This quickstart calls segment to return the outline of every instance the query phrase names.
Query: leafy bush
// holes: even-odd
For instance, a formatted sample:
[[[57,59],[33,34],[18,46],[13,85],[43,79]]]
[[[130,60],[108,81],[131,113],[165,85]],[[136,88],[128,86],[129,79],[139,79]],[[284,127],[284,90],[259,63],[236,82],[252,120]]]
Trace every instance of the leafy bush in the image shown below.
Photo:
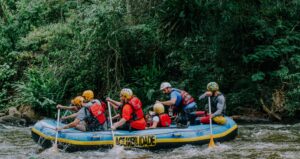
[[[153,104],[158,98],[161,92],[157,90],[159,90],[160,83],[162,82],[162,77],[164,76],[164,72],[165,71],[160,68],[158,68],[154,60],[153,63],[150,67],[146,65],[138,69],[133,70],[132,76],[131,78],[133,82],[132,84],[131,84],[134,89],[134,93],[138,95],[145,105]]]
[[[0,65],[0,86],[1,90],[0,95],[0,110],[5,108],[8,107],[8,103],[11,99],[11,93],[9,93],[9,91],[11,87],[11,83],[7,81],[9,81],[13,80],[14,75],[15,77],[16,71],[16,70],[12,68],[6,63],[2,65]]]
[[[46,67],[37,67],[29,68],[25,73],[26,81],[18,82],[15,86],[17,92],[17,96],[15,100],[16,105],[28,105],[34,107],[32,108],[44,115],[50,116],[56,109],[56,104],[64,101],[63,99],[65,91],[68,81],[62,81],[58,77],[57,72],[57,68],[52,66]]]

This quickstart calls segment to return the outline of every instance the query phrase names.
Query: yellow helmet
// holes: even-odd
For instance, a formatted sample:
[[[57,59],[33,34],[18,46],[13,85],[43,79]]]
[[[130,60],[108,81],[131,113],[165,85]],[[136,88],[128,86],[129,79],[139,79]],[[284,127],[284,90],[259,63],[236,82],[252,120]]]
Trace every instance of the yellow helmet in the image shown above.
[[[72,100],[72,104],[79,106],[82,106],[84,99],[82,96],[78,96],[76,97]]]
[[[130,99],[133,95],[133,93],[131,89],[127,88],[123,88],[120,93],[120,95],[126,97],[124,98]]]
[[[219,87],[217,83],[215,82],[211,82],[207,84],[207,90],[210,91],[214,92],[219,90]]]
[[[159,103],[155,103],[157,104],[154,104],[153,109],[156,114],[160,114],[164,113],[164,108],[163,104]]]
[[[87,90],[83,92],[82,97],[83,97],[87,100],[92,100],[94,98],[94,94],[92,90]]]

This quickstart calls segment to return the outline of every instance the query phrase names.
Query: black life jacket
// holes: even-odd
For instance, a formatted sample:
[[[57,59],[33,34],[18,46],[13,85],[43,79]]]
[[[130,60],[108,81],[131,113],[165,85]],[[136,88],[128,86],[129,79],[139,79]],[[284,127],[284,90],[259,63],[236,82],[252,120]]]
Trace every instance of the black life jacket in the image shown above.
[[[216,110],[217,111],[218,98],[219,96],[223,96],[223,94],[222,93],[218,93],[218,95],[216,96],[212,96],[211,99],[211,110],[213,114]],[[224,100],[224,106],[222,112],[222,114],[225,114],[226,105]],[[207,108],[208,110],[208,107]]]

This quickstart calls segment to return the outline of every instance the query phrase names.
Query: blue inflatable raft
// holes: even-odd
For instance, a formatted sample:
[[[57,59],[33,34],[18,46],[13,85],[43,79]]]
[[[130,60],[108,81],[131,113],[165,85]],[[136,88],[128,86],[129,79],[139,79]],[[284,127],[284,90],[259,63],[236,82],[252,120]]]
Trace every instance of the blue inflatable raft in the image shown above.
[[[117,130],[113,132],[115,137],[113,141],[112,132],[109,130],[105,131],[89,132],[82,132],[77,130],[73,128],[69,129],[65,129],[59,132],[58,137],[58,142],[60,146],[64,145],[68,145],[67,150],[89,149],[96,148],[107,147],[111,147],[115,141],[116,145],[121,145],[125,147],[133,147],[140,148],[155,149],[175,147],[181,146],[187,144],[205,144],[209,143],[210,137],[210,129],[209,124],[201,124],[197,125],[193,125],[186,128],[176,128],[176,125],[172,125],[168,128],[162,128],[152,129],[137,131],[131,131]],[[36,123],[31,130],[32,130],[32,138],[40,145],[45,148],[51,147],[56,135],[55,126],[56,128],[56,121],[52,119],[45,119]],[[230,118],[226,116],[227,122],[225,125],[221,125],[213,124],[213,137],[215,142],[219,142],[228,141],[234,139],[237,135],[238,125]],[[60,123],[60,127],[65,124]]]

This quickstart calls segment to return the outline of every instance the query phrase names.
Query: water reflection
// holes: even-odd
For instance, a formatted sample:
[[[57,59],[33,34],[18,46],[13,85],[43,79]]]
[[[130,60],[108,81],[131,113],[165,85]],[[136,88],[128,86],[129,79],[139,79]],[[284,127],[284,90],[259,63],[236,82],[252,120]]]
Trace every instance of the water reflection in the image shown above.
[[[300,157],[300,124],[290,125],[243,125],[239,126],[239,135],[234,141],[223,143],[216,143],[217,147],[215,148],[210,148],[206,145],[199,146],[187,145],[177,148],[172,149],[151,151],[138,149],[131,149],[127,150],[120,146],[117,146],[111,149],[104,149],[89,151],[81,151],[69,153],[62,151],[56,153],[46,150],[41,149],[31,138],[30,128],[26,127],[13,127],[4,125],[0,125],[0,158],[47,158],[78,159],[97,158],[112,159],[110,158],[119,159],[127,158],[134,159],[150,159],[154,158],[165,159],[181,158],[185,159],[202,158],[228,158],[232,159],[247,158],[295,159]]]

